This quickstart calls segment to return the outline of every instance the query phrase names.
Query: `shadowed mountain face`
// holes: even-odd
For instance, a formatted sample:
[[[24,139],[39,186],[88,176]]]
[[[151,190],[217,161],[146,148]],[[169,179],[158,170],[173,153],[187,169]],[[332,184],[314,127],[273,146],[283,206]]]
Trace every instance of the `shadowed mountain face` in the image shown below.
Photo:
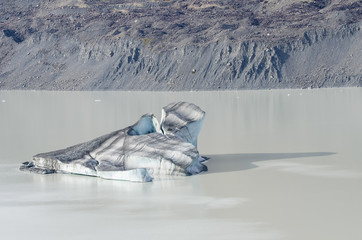
[[[360,27],[362,16],[362,1],[354,0],[280,0],[202,1],[92,0],[37,0],[27,1],[16,0],[0,2],[0,89],[101,90],[105,89],[156,90],[188,90],[286,88],[324,87],[345,86],[362,86],[361,54],[357,54],[362,48]]]

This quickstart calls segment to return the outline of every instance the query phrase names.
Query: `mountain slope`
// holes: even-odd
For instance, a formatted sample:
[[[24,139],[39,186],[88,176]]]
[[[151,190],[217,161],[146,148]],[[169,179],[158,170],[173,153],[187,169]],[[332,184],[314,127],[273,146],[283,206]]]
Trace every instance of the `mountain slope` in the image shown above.
[[[67,0],[63,1],[47,0],[36,0],[29,2],[17,0],[10,2],[2,1],[0,20],[0,89],[94,90],[116,89],[137,90],[199,90],[232,89],[295,88],[353,86],[362,86],[362,36],[361,31],[362,1],[350,0],[292,0],[186,1]]]

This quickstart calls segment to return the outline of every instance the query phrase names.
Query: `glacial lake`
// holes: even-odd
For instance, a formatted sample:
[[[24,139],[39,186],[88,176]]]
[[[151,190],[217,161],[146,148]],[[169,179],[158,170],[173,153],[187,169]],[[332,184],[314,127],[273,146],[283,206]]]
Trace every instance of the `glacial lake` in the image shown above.
[[[0,91],[0,222],[2,239],[129,239],[162,239],[255,240],[259,239],[312,240],[361,239],[362,232],[362,88],[340,88],[334,89],[199,92],[77,92],[19,91]],[[187,101],[197,104],[207,113],[198,141],[200,153],[211,158],[206,164],[210,170],[200,175],[148,183],[137,183],[107,180],[98,178],[66,174],[39,175],[18,171],[21,162],[32,160],[33,155],[74,145],[133,124],[145,113],[153,113],[160,119],[162,107],[174,101]]]

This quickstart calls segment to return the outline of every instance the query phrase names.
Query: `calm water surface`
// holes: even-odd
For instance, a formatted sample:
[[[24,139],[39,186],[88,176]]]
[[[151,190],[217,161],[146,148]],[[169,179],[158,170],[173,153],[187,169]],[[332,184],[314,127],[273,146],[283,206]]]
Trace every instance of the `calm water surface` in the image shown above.
[[[345,89],[239,91],[221,92],[72,92],[0,91],[0,222],[2,239],[63,239],[68,236],[74,239],[112,239],[116,238],[133,239],[263,239],[307,240],[359,239],[362,235],[362,89],[356,88]],[[143,113],[153,113],[160,119],[162,107],[173,101],[188,101],[197,104],[207,113],[199,139],[199,153],[212,157],[208,164],[209,172],[201,175],[143,184],[108,180],[74,175],[37,175],[18,171],[19,164],[30,159],[35,154],[67,147],[133,124]]]

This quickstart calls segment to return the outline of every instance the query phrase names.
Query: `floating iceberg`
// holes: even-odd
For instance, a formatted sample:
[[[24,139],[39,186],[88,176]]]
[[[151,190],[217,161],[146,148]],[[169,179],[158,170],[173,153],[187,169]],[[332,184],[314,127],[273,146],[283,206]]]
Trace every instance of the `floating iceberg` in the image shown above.
[[[21,170],[44,174],[55,173],[68,173],[95,176],[108,179],[148,182],[155,178],[161,179],[170,176],[184,176],[197,174],[203,171],[207,171],[207,167],[202,163],[206,158],[199,155],[197,148],[197,137],[200,131],[205,114],[199,107],[191,103],[181,102],[169,104],[162,109],[162,114],[161,125],[157,120],[153,114],[144,114],[137,123],[124,129],[113,132],[84,143],[69,147],[65,149],[35,155],[32,162],[26,162],[19,168]]]

